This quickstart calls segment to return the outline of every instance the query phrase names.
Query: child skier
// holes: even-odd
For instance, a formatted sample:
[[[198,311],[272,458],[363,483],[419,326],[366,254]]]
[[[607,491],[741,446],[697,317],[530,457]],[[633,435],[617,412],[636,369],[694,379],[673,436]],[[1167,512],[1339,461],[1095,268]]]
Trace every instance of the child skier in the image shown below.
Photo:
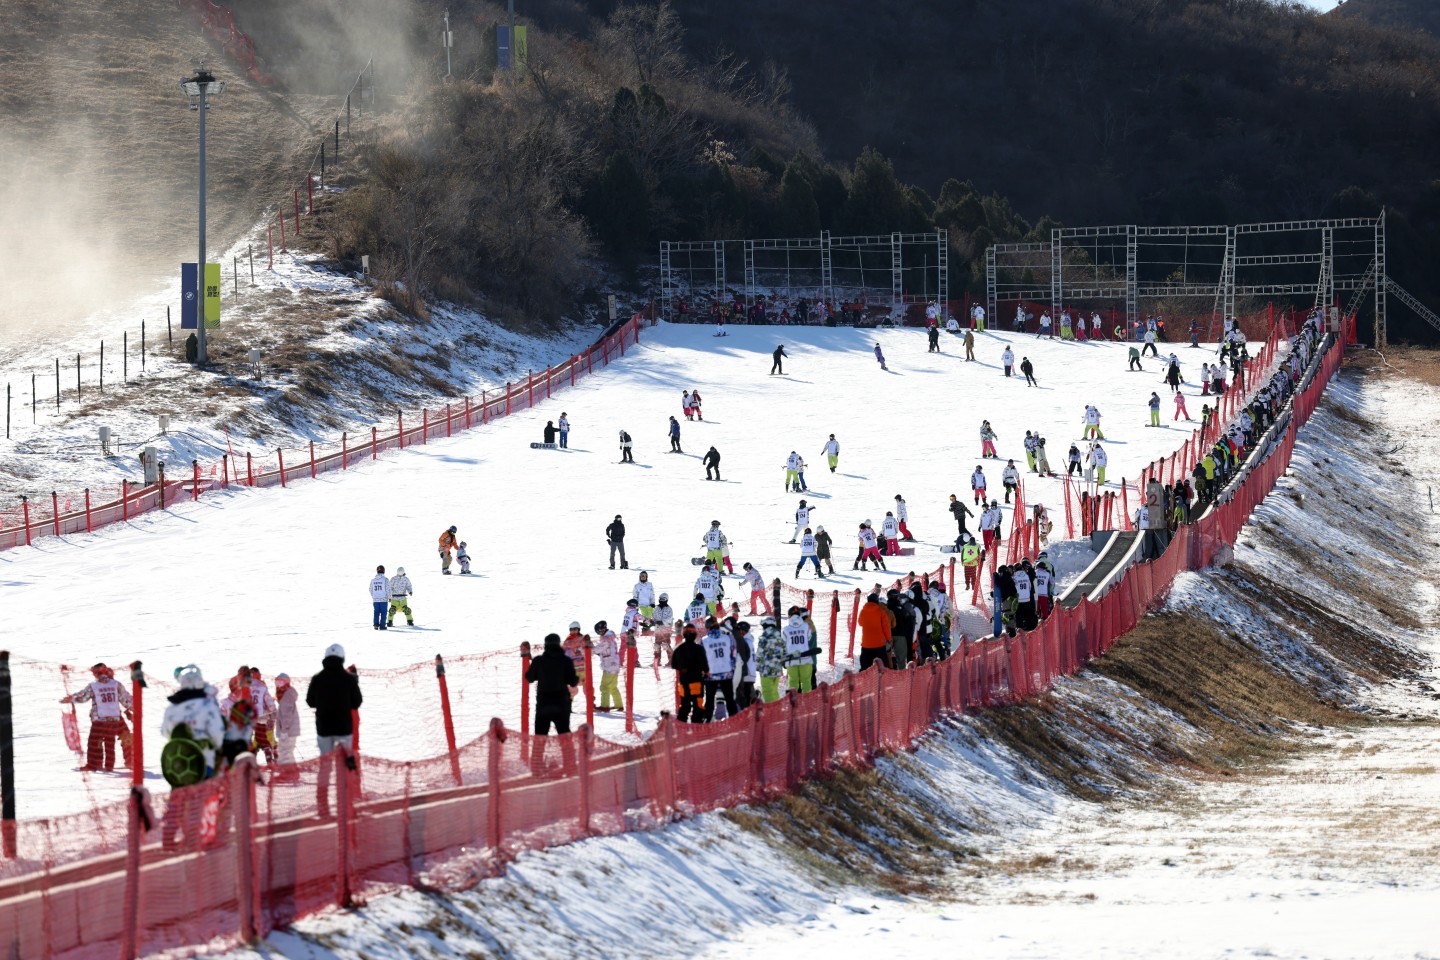
[[[460,566],[460,571],[462,575],[466,575],[471,574],[471,559],[467,551],[467,544],[463,541],[458,544],[457,558],[456,558]]]

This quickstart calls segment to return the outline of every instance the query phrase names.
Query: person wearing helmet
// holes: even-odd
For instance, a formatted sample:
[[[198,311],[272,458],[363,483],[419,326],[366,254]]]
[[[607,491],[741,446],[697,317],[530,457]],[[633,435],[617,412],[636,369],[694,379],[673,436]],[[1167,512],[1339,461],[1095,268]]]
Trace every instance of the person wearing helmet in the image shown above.
[[[762,631],[756,647],[756,669],[759,677],[761,700],[766,703],[776,702],[780,699],[779,679],[784,672],[785,660],[785,651],[783,637],[773,616],[766,616],[762,621]]]
[[[622,429],[619,432],[619,442],[622,458],[621,463],[634,463],[632,449],[633,442],[631,437],[626,430]]]
[[[878,539],[868,520],[860,525],[857,536],[860,546],[860,552],[856,566],[862,570],[866,570],[868,561],[874,561],[878,569],[885,570],[886,568],[878,547]]]
[[[223,739],[224,723],[214,696],[215,689],[207,684],[199,668],[192,663],[176,669],[175,673],[180,689],[169,696],[160,727],[160,735],[168,740],[187,741],[197,749],[203,769],[197,770],[195,782],[213,776],[216,760],[216,751]],[[195,791],[178,790],[171,793],[162,825],[162,846],[169,851],[177,848],[177,836],[183,831],[186,847],[198,848],[201,840],[201,807],[204,798]]]
[[[894,498],[896,502],[895,516],[897,520],[900,537],[905,541],[910,542],[915,540],[908,527],[908,505],[901,495],[897,494]]]
[[[650,618],[651,624],[658,630],[668,631],[675,618],[675,613],[670,604],[669,598],[667,593],[662,592]]]
[[[798,493],[801,488],[800,475],[801,459],[797,452],[792,450],[784,463],[785,475],[785,487],[787,492],[793,490]]]
[[[361,706],[363,701],[357,675],[345,668],[345,652],[341,644],[331,644],[324,652],[321,671],[312,676],[306,695],[306,704],[314,711],[318,750],[321,756],[317,792],[321,818],[329,818],[329,782],[333,751],[342,747],[347,753],[353,750],[354,716]],[[356,769],[355,756],[348,755],[345,761],[348,770]]]
[[[833,565],[831,553],[832,539],[823,526],[817,526],[815,530],[816,550],[816,557],[827,566],[827,575],[834,575],[835,571]]]
[[[599,701],[595,708],[601,712],[609,712],[613,710],[623,710],[623,702],[619,693],[618,679],[622,661],[619,640],[614,631],[609,629],[607,622],[602,620],[595,624],[596,638],[593,649],[601,671],[601,679],[599,687]],[[627,612],[628,623],[631,611],[635,611],[635,600],[630,600]]]
[[[275,726],[277,757],[281,770],[275,775],[282,781],[299,780],[299,772],[293,769],[295,762],[295,743],[300,733],[300,722],[298,708],[298,696],[287,673],[276,674],[274,696],[275,710]]]
[[[129,730],[122,715],[129,716],[132,702],[126,687],[114,679],[113,670],[102,662],[91,667],[93,681],[74,694],[60,699],[62,704],[90,702],[90,727],[87,740],[86,764],[80,769],[84,771],[114,771],[116,764],[116,739],[120,741],[124,769],[131,766]]]
[[[892,511],[887,511],[884,518],[881,522],[881,534],[884,539],[883,554],[893,556],[900,554],[899,538],[900,536],[898,524]]]
[[[1018,490],[1020,479],[1018,470],[1013,459],[1009,459],[1002,473],[1002,485],[1004,490],[1005,500],[1007,504],[1011,503],[1012,494],[1016,496],[1018,503]]]
[[[749,593],[751,610],[749,615],[757,615],[757,603],[764,608],[766,614],[773,612],[766,596],[764,578],[751,563],[747,562],[742,565],[743,572],[741,586]]]
[[[442,574],[447,575],[451,574],[452,553],[456,548],[458,542],[456,526],[452,525],[440,535],[438,542],[439,550],[442,566]]]
[[[387,625],[386,613],[389,603],[389,580],[385,575],[385,566],[377,565],[376,574],[372,579],[369,586],[372,603],[372,616],[373,630],[385,630]]]
[[[810,518],[815,508],[808,505],[806,499],[800,499],[798,508],[795,512],[795,528],[792,533],[792,537],[789,543],[795,544],[801,531],[810,524]]]
[[[413,587],[403,567],[399,567],[394,577],[389,580],[389,608],[387,620],[387,628],[394,625],[394,619],[398,611],[404,613],[408,625],[413,627],[415,623],[413,613],[408,602],[408,597],[413,595]],[[468,572],[465,567],[462,562],[462,572]]]
[[[705,549],[705,560],[718,566],[723,560],[723,548],[725,539],[720,527],[720,521],[714,520],[702,538],[702,545]]]
[[[610,550],[609,567],[612,570],[616,569],[616,555],[618,550],[621,569],[628,569],[628,563],[626,559],[624,546],[625,530],[621,515],[616,514],[611,524],[607,526],[605,533]]]
[[[822,448],[822,452],[826,457],[830,472],[835,473],[837,468],[840,449],[834,434],[832,433],[825,444]]]
[[[467,575],[471,574],[471,558],[468,553],[467,543],[463,541],[458,543],[456,558],[460,567],[460,574]]]
[[[578,679],[577,684],[583,685],[586,676],[585,665],[585,644],[590,640],[589,636],[581,634],[581,624],[577,621],[572,621],[569,625],[567,634],[562,643],[562,648],[574,665]]]
[[[646,620],[652,619],[655,602],[655,594],[653,585],[649,580],[647,571],[643,570],[639,574],[638,580],[632,589],[632,599],[636,601],[639,615]]]
[[[770,372],[771,375],[779,374],[783,375],[783,367],[782,360],[789,356],[784,349],[784,345],[780,343],[772,353],[772,368]]]
[[[980,515],[979,524],[982,536],[982,549],[988,552],[998,535],[998,529],[1000,521],[1000,512],[996,503],[992,501],[987,505],[982,502],[983,508]]]

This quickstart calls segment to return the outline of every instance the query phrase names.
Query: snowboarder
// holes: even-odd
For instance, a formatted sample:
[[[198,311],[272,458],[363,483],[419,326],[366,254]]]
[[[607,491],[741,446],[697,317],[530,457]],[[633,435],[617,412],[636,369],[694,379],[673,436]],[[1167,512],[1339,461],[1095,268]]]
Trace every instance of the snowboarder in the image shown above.
[[[376,574],[370,582],[370,594],[372,602],[372,616],[373,630],[386,630],[386,612],[389,602],[389,580],[385,575],[385,569],[383,565],[377,565]]]
[[[719,466],[721,458],[716,447],[712,445],[703,458],[702,462],[705,467],[707,480],[721,480]]]
[[[1082,439],[1093,440],[1105,440],[1100,426],[1100,422],[1102,418],[1098,408],[1087,404],[1083,418],[1085,426]]]
[[[939,339],[940,332],[939,327],[935,325],[931,325],[927,330],[928,346],[927,352],[940,352]]]
[[[746,709],[755,702],[755,684],[758,673],[757,654],[755,646],[755,639],[751,634],[750,624],[745,621],[734,622],[732,629],[738,661],[736,691],[736,700],[740,710]]]
[[[680,443],[680,426],[678,421],[674,416],[670,416],[669,421],[669,435],[671,446],[671,452],[683,452]]]
[[[1081,472],[1082,457],[1078,446],[1073,442],[1069,448],[1067,455],[1067,475],[1074,475]]]
[[[1092,445],[1090,456],[1093,465],[1096,471],[1096,482],[1103,486],[1105,483],[1105,474],[1108,461],[1108,455],[1098,443]]]
[[[621,463],[633,463],[632,446],[632,438],[623,428],[619,432],[619,442],[622,458]]]
[[[562,411],[558,423],[558,440],[560,448],[564,449],[568,449],[568,437],[570,430],[570,423],[566,413]]]
[[[1034,375],[1034,370],[1032,362],[1026,357],[1022,357],[1020,365],[1020,369],[1026,378],[1027,386],[1034,386],[1038,387],[1038,381]]]
[[[895,513],[901,538],[907,541],[914,541],[915,539],[908,529],[908,505],[901,495],[897,494],[894,498],[896,502],[896,508]]]
[[[649,580],[647,571],[641,570],[637,582],[632,589],[632,597],[636,602],[639,614],[646,619],[652,619],[655,603],[655,595],[654,586]]]
[[[1026,455],[1029,472],[1038,472],[1037,468],[1036,453],[1038,449],[1038,435],[1027,429],[1023,444],[1023,448]]]
[[[1143,367],[1141,363],[1141,355],[1139,349],[1131,344],[1128,350],[1129,364],[1128,371],[1139,371],[1143,372]]]
[[[1174,394],[1175,411],[1172,420],[1179,420],[1182,416],[1187,421],[1191,421],[1186,408],[1184,394],[1177,390]]]
[[[813,689],[814,655],[818,653],[811,631],[811,625],[807,622],[805,608],[791,608],[788,620],[781,633],[784,641],[788,688],[798,694]]]
[[[873,349],[874,354],[877,361],[880,364],[882,371],[888,371],[883,353],[880,344],[876,342]]]
[[[806,500],[801,499],[798,507],[795,513],[795,529],[792,533],[792,537],[789,543],[792,544],[796,543],[801,531],[809,525],[810,516],[814,508],[809,506]]]
[[[1043,476],[1049,477],[1054,475],[1049,465],[1045,439],[1042,437],[1038,437],[1036,447],[1036,456],[1037,472]]]
[[[602,620],[595,624],[594,656],[598,659],[601,672],[601,680],[599,690],[599,702],[595,708],[601,712],[609,712],[613,710],[623,710],[623,702],[619,692],[618,679],[621,666],[620,648],[615,632],[609,629],[606,621]]]
[[[682,411],[684,416],[687,421],[692,421],[694,412],[692,399],[689,391],[685,390],[682,394]]]
[[[398,612],[403,612],[410,627],[415,625],[413,613],[408,602],[408,597],[413,595],[413,587],[403,567],[398,567],[396,575],[389,580],[389,606],[386,624],[387,628],[394,625],[394,618]],[[462,572],[467,572],[465,566],[462,562]]]
[[[707,663],[705,683],[705,721],[710,723],[714,718],[717,697],[724,697],[728,717],[738,713],[733,681],[737,659],[733,637],[729,631],[722,629],[713,615],[705,620],[706,634],[702,641]]]
[[[824,578],[825,574],[822,571],[818,555],[818,548],[815,536],[810,527],[806,526],[802,535],[800,545],[800,558],[794,575],[798,578],[806,560],[812,561],[818,578]]]
[[[1039,328],[1037,332],[1037,339],[1045,337],[1053,340],[1053,322],[1048,310],[1043,310],[1039,322]]]
[[[792,491],[799,492],[800,488],[799,475],[799,470],[801,459],[796,451],[792,450],[784,463],[785,475],[785,487],[787,493]]]
[[[838,463],[839,445],[833,432],[822,448],[822,453],[826,456],[830,472],[835,473]]]
[[[977,465],[971,477],[971,485],[975,504],[983,506],[985,499],[987,486],[987,482],[981,465]]]
[[[951,494],[950,497],[949,510],[957,521],[958,529],[958,533],[963,536],[967,533],[966,529],[965,518],[973,515],[969,508],[965,507],[962,501],[959,501],[957,495]]]
[[[773,351],[772,356],[773,360],[771,374],[783,374],[783,365],[782,360],[788,357],[784,349],[783,343]]]
[[[723,554],[723,546],[726,538],[720,528],[720,521],[714,519],[702,539],[702,544],[705,548],[705,558],[707,562],[717,566],[722,562]]]
[[[701,407],[701,398],[698,390],[691,390],[691,406],[697,420],[703,422],[703,415]]]
[[[984,420],[980,429],[980,438],[982,442],[982,458],[998,458],[994,443],[998,438],[989,421]]]
[[[624,543],[625,529],[621,515],[615,515],[614,519],[611,524],[607,526],[605,533],[610,550],[609,566],[611,570],[617,569],[615,563],[617,551],[619,555],[621,569],[628,569],[628,563],[626,559]]]
[[[854,567],[863,570],[868,569],[866,562],[873,560],[879,570],[886,570],[885,565],[878,548],[878,541],[874,532],[868,522],[860,524],[858,538],[860,545],[860,555]]]
[[[1156,346],[1156,329],[1153,327],[1147,327],[1144,336],[1144,345],[1141,351],[1142,357],[1147,350],[1158,359],[1158,350]]]
[[[752,615],[757,615],[757,601],[767,614],[774,612],[766,595],[763,577],[751,563],[747,562],[742,565],[744,572],[741,582],[742,587],[748,590]]]
[[[102,662],[92,666],[91,671],[95,679],[74,694],[61,699],[62,704],[90,702],[90,727],[87,739],[86,763],[81,769],[85,771],[113,771],[116,764],[116,739],[120,743],[124,768],[131,768],[130,733],[122,714],[130,716],[132,701],[124,685],[115,680],[113,671]]]
[[[817,558],[825,563],[828,575],[834,575],[834,569],[831,557],[831,538],[822,526],[816,526],[815,531],[817,550]]]
[[[772,703],[779,700],[779,679],[784,671],[784,646],[783,637],[778,628],[776,618],[768,615],[762,621],[762,631],[757,646],[757,670],[760,680],[761,700],[766,703]]]
[[[462,541],[458,544],[456,558],[460,566],[460,571],[462,575],[467,575],[471,574],[471,567],[472,561],[468,551],[467,543]]]
[[[452,525],[438,537],[438,543],[439,553],[442,565],[442,575],[451,575],[452,553],[458,542],[457,527]]]
[[[1005,493],[1005,503],[1010,505],[1012,493],[1016,495],[1018,501],[1019,472],[1012,459],[1007,461],[1007,465],[1002,473],[1002,483]]]
[[[1153,392],[1147,403],[1150,416],[1150,427],[1160,427],[1160,407],[1161,403],[1157,392]]]
[[[966,329],[964,336],[963,343],[965,351],[965,362],[975,361],[974,350],[975,340],[972,330]]]
[[[804,492],[808,492],[808,486],[805,477],[806,464],[802,457],[799,456],[796,469],[799,491]]]
[[[1010,346],[1007,345],[1002,352],[1002,361],[1004,376],[1008,378],[1011,377],[1015,359],[1013,351]]]
[[[705,601],[707,614],[714,615],[723,595],[722,577],[718,565],[707,564],[702,567],[702,571],[695,581],[694,589]]]
[[[546,446],[557,444],[557,429],[552,421],[547,420],[546,424],[543,431],[543,442]]]

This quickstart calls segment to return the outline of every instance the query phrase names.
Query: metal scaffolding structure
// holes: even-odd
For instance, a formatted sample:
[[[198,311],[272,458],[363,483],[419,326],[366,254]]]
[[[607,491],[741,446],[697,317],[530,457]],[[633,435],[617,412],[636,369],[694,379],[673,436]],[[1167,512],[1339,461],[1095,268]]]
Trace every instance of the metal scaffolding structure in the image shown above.
[[[948,258],[948,232],[940,230],[931,233],[836,236],[825,230],[818,237],[713,241],[662,241],[660,245],[660,286],[662,315],[670,320],[681,298],[696,305],[728,301],[739,293],[749,305],[764,297],[817,299],[830,303],[851,299],[870,301],[878,295],[894,308],[923,300],[945,302],[949,297]],[[727,247],[739,250],[744,271],[732,284],[726,272]]]
[[[1028,301],[1048,304],[1056,317],[1067,304],[1094,307],[1097,301],[1118,301],[1128,322],[1140,321],[1143,311],[1184,297],[1208,301],[1216,318],[1234,317],[1238,298],[1309,298],[1314,306],[1335,306],[1340,294],[1350,292],[1357,307],[1364,292],[1375,290],[1375,342],[1385,343],[1385,292],[1393,286],[1385,274],[1385,216],[1378,217],[1266,222],[1234,225],[1164,226],[1120,225],[1053,229],[1049,242],[994,244],[986,250],[986,303],[989,314],[996,317],[1000,301]],[[1328,311],[1338,323],[1339,309]]]

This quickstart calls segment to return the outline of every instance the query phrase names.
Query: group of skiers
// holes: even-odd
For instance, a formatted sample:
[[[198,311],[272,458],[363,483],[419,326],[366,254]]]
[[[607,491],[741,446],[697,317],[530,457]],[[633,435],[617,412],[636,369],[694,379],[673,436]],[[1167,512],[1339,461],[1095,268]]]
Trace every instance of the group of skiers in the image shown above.
[[[893,588],[886,592],[886,600],[882,604],[878,588],[869,594],[858,615],[857,624],[861,640],[860,670],[864,670],[877,661],[892,669],[903,669],[910,663],[947,658],[951,648],[952,607],[943,585],[937,580],[927,586],[917,579],[905,590]]]

